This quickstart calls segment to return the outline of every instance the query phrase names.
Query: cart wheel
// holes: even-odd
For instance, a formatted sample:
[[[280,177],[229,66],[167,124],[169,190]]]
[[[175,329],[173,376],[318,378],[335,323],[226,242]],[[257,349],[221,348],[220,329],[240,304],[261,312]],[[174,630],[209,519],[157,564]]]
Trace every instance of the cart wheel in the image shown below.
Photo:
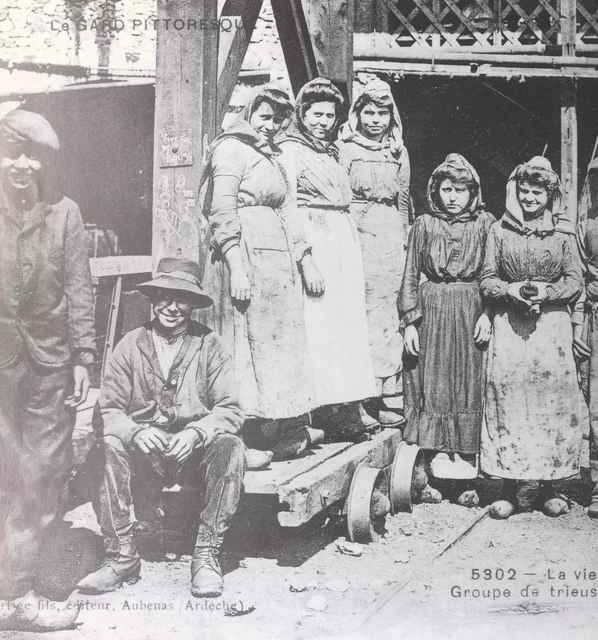
[[[391,505],[391,512],[393,515],[400,512],[412,512],[412,481],[414,472],[417,464],[422,456],[420,448],[416,445],[410,445],[403,441],[399,443],[392,465],[389,494]]]
[[[372,496],[377,481],[381,471],[381,469],[369,467],[364,463],[360,463],[353,474],[349,495],[347,501],[348,505],[347,512],[347,520],[349,539],[353,542],[365,543],[373,540],[370,511]]]

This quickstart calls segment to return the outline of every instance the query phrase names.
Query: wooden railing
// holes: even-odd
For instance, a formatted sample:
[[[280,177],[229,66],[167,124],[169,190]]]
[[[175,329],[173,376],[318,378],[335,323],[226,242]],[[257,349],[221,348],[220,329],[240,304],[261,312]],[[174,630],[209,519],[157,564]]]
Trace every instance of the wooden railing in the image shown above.
[[[386,14],[384,20],[399,46],[403,47],[455,49],[465,47],[500,50],[516,53],[530,51],[541,51],[564,44],[568,39],[566,31],[575,31],[575,47],[584,52],[598,52],[598,0],[377,0],[378,10]]]

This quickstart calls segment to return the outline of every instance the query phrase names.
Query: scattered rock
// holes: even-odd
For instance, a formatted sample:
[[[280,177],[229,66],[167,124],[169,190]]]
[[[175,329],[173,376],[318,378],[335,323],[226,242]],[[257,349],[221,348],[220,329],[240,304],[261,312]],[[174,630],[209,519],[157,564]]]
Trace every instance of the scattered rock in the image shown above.
[[[308,586],[307,581],[301,578],[293,580],[289,585],[289,590],[294,593],[298,593],[303,592],[308,590]]]
[[[407,552],[402,552],[404,553],[400,553],[396,556],[394,561],[395,563],[406,564],[410,562],[410,554]]]
[[[565,501],[559,498],[552,498],[544,503],[543,510],[546,515],[550,517],[557,517],[566,513],[569,511],[569,507]]]
[[[330,591],[337,592],[346,592],[350,586],[348,581],[343,579],[338,579],[330,582],[325,585],[325,588]]]
[[[341,554],[347,555],[355,557],[360,557],[363,553],[363,546],[358,543],[354,543],[347,541],[337,542],[336,546],[338,550]]]
[[[497,519],[507,519],[513,514],[514,510],[514,506],[509,502],[505,500],[498,500],[492,504],[489,513],[492,518]]]
[[[400,527],[399,531],[404,535],[407,536],[412,536],[414,532],[414,530],[412,526],[408,525],[403,525],[405,526]]]
[[[386,517],[390,511],[390,502],[388,497],[378,489],[375,489],[372,495],[370,510],[370,519],[381,519]]]
[[[437,504],[442,502],[442,495],[439,490],[432,488],[429,484],[422,490],[421,497],[421,501],[424,503],[428,503]]]
[[[469,508],[471,508],[479,506],[480,501],[476,490],[469,490],[464,492],[458,497],[457,503],[462,506]]]
[[[311,597],[306,606],[307,610],[318,611],[324,611],[327,606],[327,602],[325,597],[321,595],[315,595]]]

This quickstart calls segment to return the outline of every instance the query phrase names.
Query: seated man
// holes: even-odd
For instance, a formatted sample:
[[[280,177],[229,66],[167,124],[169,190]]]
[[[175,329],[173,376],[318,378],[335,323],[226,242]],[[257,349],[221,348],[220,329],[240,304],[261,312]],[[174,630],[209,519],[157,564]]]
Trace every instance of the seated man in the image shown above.
[[[145,493],[160,493],[163,486],[193,478],[202,488],[203,505],[191,568],[191,593],[197,597],[219,596],[223,589],[222,573],[216,557],[239,500],[245,469],[244,447],[237,433],[244,420],[239,404],[232,360],[219,336],[206,327],[191,320],[192,310],[212,305],[212,300],[200,289],[200,265],[185,259],[163,258],[154,279],[139,286],[139,290],[151,299],[153,321],[126,334],[116,347],[108,363],[94,420],[101,446],[103,461],[96,510],[105,540],[107,556],[103,566],[80,581],[78,591],[88,594],[104,593],[140,579],[140,558],[134,539],[130,505],[135,504],[137,520],[147,520],[134,489],[141,484]],[[132,479],[140,481],[132,488]]]

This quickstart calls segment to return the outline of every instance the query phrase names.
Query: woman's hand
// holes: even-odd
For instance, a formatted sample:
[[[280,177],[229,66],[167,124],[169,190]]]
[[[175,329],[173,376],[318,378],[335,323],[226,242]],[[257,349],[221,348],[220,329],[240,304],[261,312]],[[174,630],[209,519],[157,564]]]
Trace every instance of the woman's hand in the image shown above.
[[[231,297],[238,302],[249,302],[251,294],[251,285],[243,264],[240,248],[236,245],[229,248],[224,256],[230,272]]]
[[[305,288],[308,294],[314,296],[320,296],[324,294],[325,290],[325,285],[323,277],[316,265],[311,255],[307,254],[306,253],[300,263]]]
[[[409,355],[414,356],[418,356],[420,347],[419,342],[419,336],[417,328],[412,323],[405,328],[404,339],[404,346],[405,350]]]
[[[521,288],[526,282],[514,282],[509,285],[507,289],[507,297],[514,301],[518,302],[529,308],[531,304],[530,300],[522,297],[521,292]]]
[[[477,346],[484,346],[489,342],[492,332],[492,323],[490,319],[486,313],[482,313],[477,322],[474,331],[474,340]]]
[[[545,301],[548,297],[547,288],[548,283],[541,281],[533,281],[532,285],[535,285],[538,290],[538,293],[530,298],[530,301],[534,304],[538,305]]]
[[[244,269],[240,268],[237,268],[231,271],[231,297],[239,302],[246,302],[250,300],[251,294],[251,287],[249,279]]]
[[[573,350],[575,357],[581,360],[586,360],[591,357],[592,353],[590,348],[587,343],[583,339],[583,325],[574,325],[573,332]]]

